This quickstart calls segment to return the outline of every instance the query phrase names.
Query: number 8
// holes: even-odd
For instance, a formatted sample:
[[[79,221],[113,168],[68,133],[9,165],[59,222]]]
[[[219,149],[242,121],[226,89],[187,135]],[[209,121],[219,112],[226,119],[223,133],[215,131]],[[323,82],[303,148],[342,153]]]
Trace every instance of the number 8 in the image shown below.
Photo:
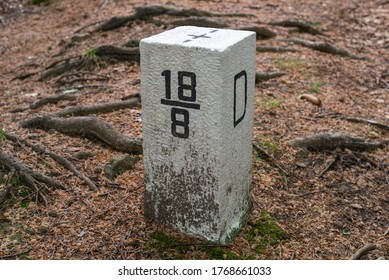
[[[178,108],[172,108],[171,113],[171,121],[172,119],[171,131],[173,136],[186,139],[189,137],[189,113],[187,110]],[[184,128],[184,133],[181,133],[177,132],[177,126],[180,126]],[[183,115],[184,119],[183,121],[177,120],[177,116],[178,114]]]

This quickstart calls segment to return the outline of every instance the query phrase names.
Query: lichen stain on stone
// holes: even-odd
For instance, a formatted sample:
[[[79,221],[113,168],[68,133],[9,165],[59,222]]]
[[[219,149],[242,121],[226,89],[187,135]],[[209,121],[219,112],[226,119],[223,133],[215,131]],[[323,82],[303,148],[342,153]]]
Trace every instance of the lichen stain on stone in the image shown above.
[[[162,165],[153,165],[152,175],[148,176],[144,181],[150,186],[146,188],[145,197],[145,213],[146,219],[153,220],[171,227],[180,229],[193,235],[211,235],[217,233],[217,220],[219,209],[218,203],[215,199],[214,186],[218,186],[218,181],[211,166],[204,166],[207,160],[195,161],[199,156],[197,152],[192,152],[186,155],[186,158],[192,158],[192,160],[186,160],[184,165],[179,172],[174,171],[173,163],[166,163]]]

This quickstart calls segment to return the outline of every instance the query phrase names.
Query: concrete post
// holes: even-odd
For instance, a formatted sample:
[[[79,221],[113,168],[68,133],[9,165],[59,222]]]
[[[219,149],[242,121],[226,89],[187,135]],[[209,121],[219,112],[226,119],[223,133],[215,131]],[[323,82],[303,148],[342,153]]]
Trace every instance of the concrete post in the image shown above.
[[[185,233],[219,243],[228,243],[240,227],[249,212],[252,159],[252,139],[256,51],[255,32],[183,26],[141,40],[140,46],[141,58],[141,84],[144,154],[145,197],[144,208],[146,218],[179,230]]]

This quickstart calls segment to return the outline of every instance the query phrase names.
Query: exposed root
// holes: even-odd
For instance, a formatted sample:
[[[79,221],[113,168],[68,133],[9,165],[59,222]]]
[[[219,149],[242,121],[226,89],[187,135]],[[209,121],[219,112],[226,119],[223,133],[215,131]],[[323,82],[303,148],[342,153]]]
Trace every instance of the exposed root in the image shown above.
[[[49,78],[60,75],[66,72],[70,71],[79,67],[84,64],[84,58],[82,57],[79,57],[75,58],[71,58],[62,62],[57,63],[57,62],[54,63],[45,69],[48,69],[39,76],[38,81],[43,81]]]
[[[89,81],[107,81],[111,78],[110,77],[106,75],[97,74],[97,73],[81,71],[76,71],[78,72],[73,72],[61,75],[61,77],[56,80],[55,83],[61,85],[67,84],[71,84]],[[75,77],[72,79],[67,79],[70,77]],[[82,77],[84,76],[82,75],[86,76],[88,77]]]
[[[43,147],[33,144],[30,142],[15,135],[7,133],[4,133],[4,134],[6,138],[18,143],[21,144],[25,145],[29,147],[36,152],[42,154],[50,156],[51,158],[62,165],[86,183],[92,190],[97,191],[99,191],[97,187],[89,178],[84,175],[79,171],[77,169],[71,162],[62,156],[54,152],[48,150]]]
[[[116,16],[101,24],[96,28],[92,31],[94,32],[105,31],[103,32],[113,30],[121,27],[124,26],[131,21],[135,20],[137,18],[133,15],[129,16],[117,17]]]
[[[35,72],[30,72],[24,73],[14,77],[11,81],[18,80],[24,80],[32,76],[36,75],[40,73],[40,71],[33,71]]]
[[[122,152],[134,154],[142,154],[142,144],[140,139],[132,139],[120,133],[110,124],[102,120],[95,117],[77,117],[65,119],[56,118],[49,116],[45,116],[43,117],[37,117],[20,123],[21,127],[26,128],[35,128],[47,130],[53,129],[66,135],[78,137],[84,137],[94,141],[99,140],[115,150]]]
[[[172,25],[177,26],[196,26],[201,27],[220,28],[226,28],[230,26],[226,23],[222,23],[224,22],[210,20],[206,18],[188,18],[186,19],[178,20],[171,22]]]
[[[309,137],[305,138],[301,138],[295,139],[289,142],[290,145],[297,147],[306,147],[306,148],[319,151],[324,150],[334,150],[338,147],[342,149],[359,150],[363,151],[366,150],[373,150],[377,149],[382,148],[388,144],[388,141],[386,141],[379,143],[366,140],[358,137],[354,137],[346,135],[342,133],[336,133],[332,134],[328,133],[322,133]]]
[[[60,75],[75,69],[79,69],[84,67],[88,65],[92,62],[94,58],[89,58],[87,54],[83,56],[73,57],[71,58],[55,62],[48,66],[38,79],[38,81],[43,81],[49,78]],[[96,57],[100,57],[113,58],[122,61],[134,61],[139,62],[140,56],[139,48],[137,47],[132,48],[118,47],[110,45],[104,45],[94,48],[93,52]]]
[[[285,75],[287,73],[281,72],[256,72],[255,79],[255,83],[257,83],[265,81],[272,79],[281,77]]]
[[[139,47],[128,48],[109,45],[103,45],[96,48],[95,49],[95,54],[100,57],[109,57],[124,61],[135,61],[139,62],[140,58],[140,54]]]
[[[284,47],[280,47],[266,46],[257,46],[256,49],[257,52],[274,52],[278,53],[293,52],[298,52],[298,50],[296,49]]]
[[[12,113],[21,112],[31,109],[36,109],[47,104],[55,104],[63,100],[75,100],[76,98],[76,96],[67,94],[62,94],[60,95],[55,95],[40,99],[36,101],[29,106],[24,108],[19,108],[11,111]]]
[[[273,25],[287,27],[293,27],[298,29],[299,31],[299,32],[312,34],[313,35],[320,35],[324,34],[320,31],[316,29],[310,24],[302,22],[295,20],[285,20],[283,21],[271,23]]]
[[[64,109],[52,115],[56,117],[73,116],[82,116],[101,113],[107,113],[119,110],[124,109],[132,108],[140,104],[140,100],[139,96],[132,95],[132,97],[125,101],[116,102],[112,102],[99,104],[95,104],[83,106],[75,106]]]
[[[32,170],[26,165],[18,160],[5,154],[0,150],[0,163],[6,167],[11,170],[15,170],[20,176],[22,180],[26,185],[34,190],[41,199],[47,207],[47,200],[37,184],[43,183],[46,190],[50,189],[47,187],[64,188],[61,184],[55,180],[48,177],[47,176]]]
[[[376,249],[378,247],[374,244],[370,243],[364,246],[356,251],[350,258],[350,260],[358,260],[364,255],[368,252]]]
[[[362,59],[366,59],[366,58],[354,55],[347,51],[348,50],[341,49],[327,42],[314,42],[305,40],[297,39],[291,39],[286,41],[309,48],[315,50],[326,53],[337,55],[344,57],[348,57],[353,59],[357,59],[361,60]]]
[[[251,31],[256,32],[256,35],[257,39],[269,39],[277,36],[277,33],[276,33],[268,28],[260,26],[241,26],[243,27],[238,27],[233,29],[242,30]]]
[[[165,15],[177,17],[223,17],[221,16],[230,17],[255,17],[255,15],[245,14],[240,13],[224,14],[212,13],[207,11],[201,10],[195,8],[185,9],[180,9],[173,7],[169,6],[157,5],[149,6],[139,7],[135,9],[135,13],[129,16],[115,17],[112,18],[97,27],[93,32],[107,31],[119,28],[126,25],[131,22],[137,20],[149,20],[156,16]]]

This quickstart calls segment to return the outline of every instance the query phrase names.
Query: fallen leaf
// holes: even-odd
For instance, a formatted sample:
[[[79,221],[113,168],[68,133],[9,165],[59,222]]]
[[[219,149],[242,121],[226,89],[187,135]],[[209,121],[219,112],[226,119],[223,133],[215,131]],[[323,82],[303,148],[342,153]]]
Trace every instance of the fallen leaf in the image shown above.
[[[321,107],[322,105],[322,104],[321,100],[317,97],[313,95],[309,94],[303,94],[298,97],[299,100],[305,100],[309,102],[314,105]]]
[[[359,209],[363,209],[363,207],[359,204],[352,204],[350,205],[352,208]]]

